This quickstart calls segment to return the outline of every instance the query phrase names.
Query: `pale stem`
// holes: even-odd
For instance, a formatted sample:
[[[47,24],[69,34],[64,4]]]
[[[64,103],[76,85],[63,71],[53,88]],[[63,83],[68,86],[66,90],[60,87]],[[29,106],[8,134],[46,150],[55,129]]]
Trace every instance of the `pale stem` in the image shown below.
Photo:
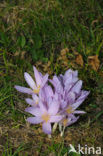
[[[64,133],[66,127],[64,125],[62,132],[61,130],[60,136],[63,137]]]
[[[53,131],[54,133],[57,128],[58,123],[54,123],[53,127]]]
[[[62,124],[59,123],[59,130],[61,133],[62,129]]]

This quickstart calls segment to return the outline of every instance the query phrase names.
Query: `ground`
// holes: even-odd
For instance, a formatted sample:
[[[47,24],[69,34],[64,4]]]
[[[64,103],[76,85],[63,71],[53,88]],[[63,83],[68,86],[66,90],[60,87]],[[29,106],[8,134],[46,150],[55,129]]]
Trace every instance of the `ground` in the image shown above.
[[[103,73],[103,5],[102,0],[97,1],[95,0],[88,1],[88,0],[81,1],[83,0],[76,1],[70,0],[66,1],[50,0],[45,1],[45,0],[16,1],[12,2],[9,0],[0,1],[0,155],[5,156],[30,156],[34,155],[47,156],[66,156],[69,149],[69,144],[71,144],[77,149],[78,144],[91,146],[103,148]],[[27,86],[27,85],[24,79],[24,73],[25,71],[33,75],[32,65],[34,65],[44,74],[48,72],[51,78],[55,74],[63,74],[68,69],[78,70],[79,74],[79,78],[83,80],[83,89],[90,91],[90,95],[79,108],[87,112],[86,114],[81,116],[78,122],[67,128],[63,137],[61,138],[58,130],[53,134],[51,139],[41,131],[41,125],[31,125],[26,122],[26,118],[30,115],[24,111],[27,105],[24,99],[28,95],[21,94],[14,89],[14,85],[18,85]]]

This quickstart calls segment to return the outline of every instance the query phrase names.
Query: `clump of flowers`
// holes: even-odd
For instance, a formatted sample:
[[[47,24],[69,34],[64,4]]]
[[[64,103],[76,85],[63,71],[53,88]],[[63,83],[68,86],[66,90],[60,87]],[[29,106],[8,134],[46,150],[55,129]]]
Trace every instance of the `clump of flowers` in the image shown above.
[[[79,118],[78,114],[83,114],[86,112],[77,109],[82,103],[88,95],[90,91],[85,91],[81,89],[82,87],[82,80],[78,80],[78,72],[70,69],[66,71],[64,75],[60,74],[59,76],[55,75],[54,75],[52,80],[48,78],[48,74],[44,75],[43,75],[39,72],[38,71],[35,66],[33,66],[35,81],[33,79],[28,73],[24,72],[24,77],[30,88],[28,88],[20,86],[15,86],[15,88],[19,91],[23,93],[31,94],[31,98],[25,98],[26,102],[31,106],[25,109],[25,111],[33,115],[33,117],[31,117],[27,118],[27,121],[32,124],[37,124],[42,123],[42,128],[44,133],[49,134],[51,134],[57,127],[57,125],[59,125],[59,129],[61,133],[61,137],[64,133],[64,131],[66,127],[76,122]],[[53,131],[52,128],[52,123],[54,123],[53,127]]]

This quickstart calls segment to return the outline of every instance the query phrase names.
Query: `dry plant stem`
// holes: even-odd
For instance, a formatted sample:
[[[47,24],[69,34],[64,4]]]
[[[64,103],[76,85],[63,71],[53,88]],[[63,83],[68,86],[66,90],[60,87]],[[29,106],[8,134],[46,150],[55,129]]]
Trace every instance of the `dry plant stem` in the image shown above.
[[[58,123],[54,123],[53,127],[53,131],[54,133],[57,128],[58,124]]]

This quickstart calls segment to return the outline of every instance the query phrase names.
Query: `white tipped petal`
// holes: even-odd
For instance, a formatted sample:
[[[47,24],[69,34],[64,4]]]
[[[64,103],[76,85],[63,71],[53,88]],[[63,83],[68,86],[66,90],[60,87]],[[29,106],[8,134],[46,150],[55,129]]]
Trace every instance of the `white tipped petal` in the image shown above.
[[[42,122],[43,120],[42,121],[41,117],[31,117],[27,118],[27,121],[31,123],[32,124],[38,124]]]
[[[43,86],[44,88],[44,86],[48,80],[48,76],[50,75],[46,74],[42,79],[41,89]]]
[[[62,120],[63,116],[59,115],[55,115],[57,116],[52,116],[50,117],[50,121],[49,122],[53,123],[57,123]]]
[[[35,101],[31,100],[33,99],[27,98],[25,100],[29,105],[34,106],[35,105]]]
[[[41,116],[41,112],[39,108],[35,107],[37,108],[33,107],[28,107],[24,110],[27,112],[33,115],[37,116]]]
[[[27,73],[25,71],[24,76],[24,77],[29,86],[34,90],[36,87],[35,83],[31,76]]]
[[[20,92],[29,94],[33,94],[32,90],[29,88],[24,87],[20,86],[14,86],[14,88]]]
[[[56,115],[57,114],[59,109],[59,105],[58,101],[52,101],[52,102],[48,110],[48,113],[51,115]]]
[[[48,113],[47,112],[47,110],[45,106],[44,107],[44,102],[43,104],[40,100],[39,102],[40,110],[42,114]]]
[[[40,73],[38,71],[34,65],[33,67],[34,73],[37,86],[40,86],[41,84],[41,78],[42,78]]]
[[[76,110],[75,112],[74,110],[74,114],[85,114],[87,112],[83,111]]]
[[[77,93],[78,95],[82,87],[82,80],[79,80],[74,86],[71,90],[71,91]]]

